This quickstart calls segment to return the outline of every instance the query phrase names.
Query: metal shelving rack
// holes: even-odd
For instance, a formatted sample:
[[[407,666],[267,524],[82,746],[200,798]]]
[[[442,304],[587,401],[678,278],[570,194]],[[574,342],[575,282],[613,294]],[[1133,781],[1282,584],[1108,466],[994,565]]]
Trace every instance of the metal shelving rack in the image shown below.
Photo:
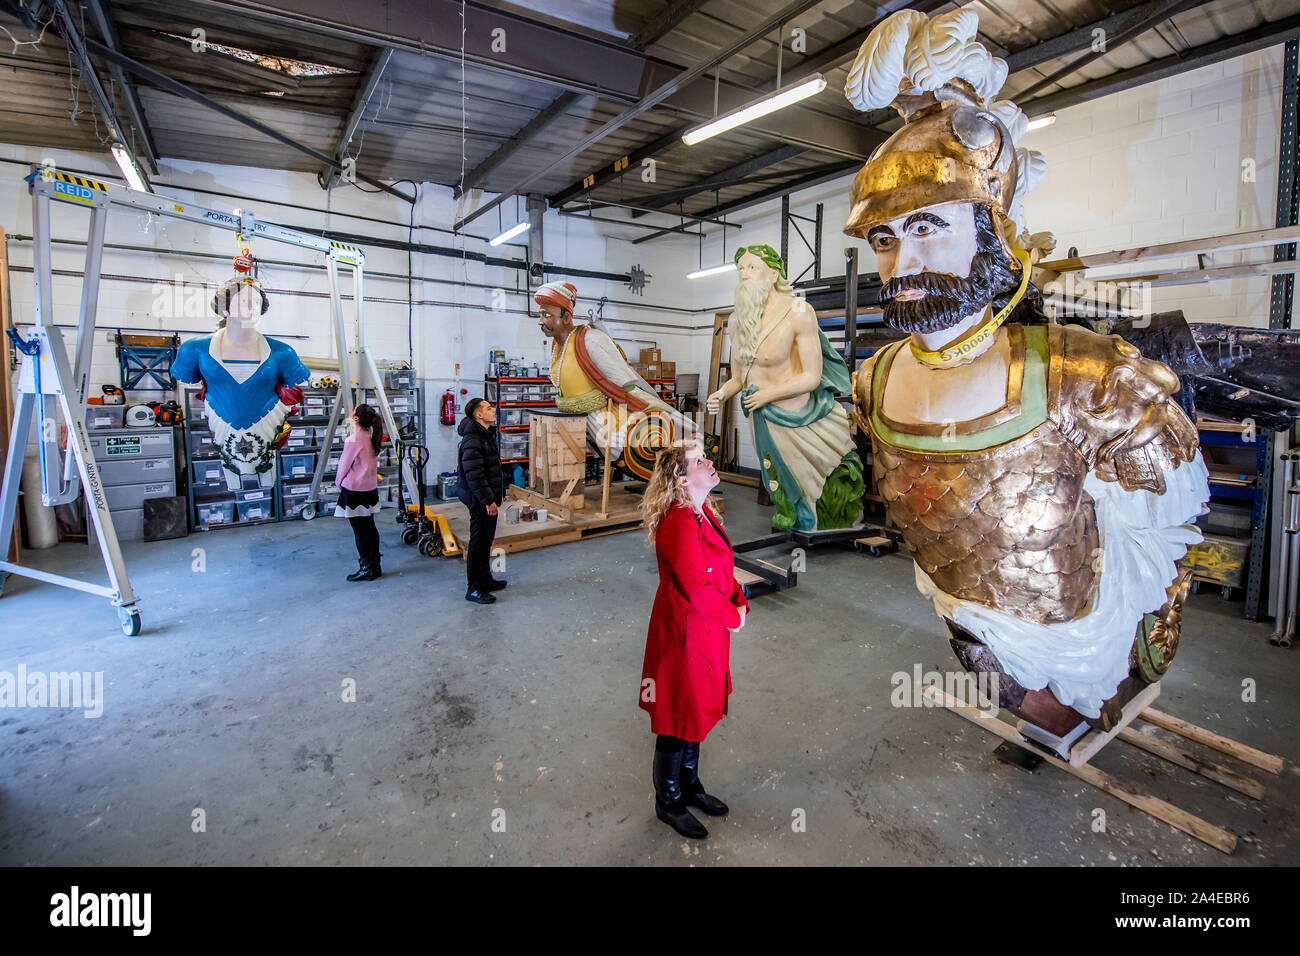
[[[184,418],[187,498],[191,530],[208,530],[221,527],[240,527],[302,517],[298,510],[312,484],[314,468],[302,475],[287,477],[282,473],[280,455],[302,454],[337,455],[342,450],[342,434],[337,432],[332,447],[326,449],[318,443],[329,422],[329,412],[337,388],[303,388],[304,399],[297,414],[287,419],[292,428],[290,438],[276,458],[276,479],[272,489],[271,513],[268,517],[249,520],[240,519],[237,502],[234,520],[227,522],[200,522],[198,504],[235,501],[236,493],[228,490],[224,483],[197,484],[194,463],[220,462],[215,454],[196,453],[195,449],[210,432],[201,416],[194,413],[203,407],[193,399],[197,389],[182,389],[182,404],[186,411]],[[385,387],[399,429],[411,424],[416,428],[415,443],[423,443],[423,392],[419,384],[407,388]],[[393,441],[389,435],[380,451],[380,505],[395,503],[399,469]],[[335,468],[327,467],[323,477],[331,483],[324,490],[328,497],[322,501],[322,512],[332,506],[337,490],[333,483]],[[295,510],[286,512],[285,493],[295,500]],[[363,401],[374,403],[373,390],[366,389]],[[311,441],[303,441],[308,429],[312,430]]]

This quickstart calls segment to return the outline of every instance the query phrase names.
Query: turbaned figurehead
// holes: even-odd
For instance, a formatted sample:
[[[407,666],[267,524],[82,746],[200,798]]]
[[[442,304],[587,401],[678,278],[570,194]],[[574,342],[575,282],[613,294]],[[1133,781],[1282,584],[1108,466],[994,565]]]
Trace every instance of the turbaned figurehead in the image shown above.
[[[594,325],[573,323],[578,294],[573,283],[549,282],[538,288],[533,296],[539,308],[539,326],[551,342],[550,378],[560,391],[556,401],[559,411],[586,414],[588,437],[598,453],[603,452],[607,431],[613,460],[636,477],[647,481],[652,473],[657,451],[679,439],[698,434],[693,422],[662,401],[655,389],[630,367],[623,352],[606,332]],[[607,404],[611,399],[615,404],[615,419],[608,421]]]

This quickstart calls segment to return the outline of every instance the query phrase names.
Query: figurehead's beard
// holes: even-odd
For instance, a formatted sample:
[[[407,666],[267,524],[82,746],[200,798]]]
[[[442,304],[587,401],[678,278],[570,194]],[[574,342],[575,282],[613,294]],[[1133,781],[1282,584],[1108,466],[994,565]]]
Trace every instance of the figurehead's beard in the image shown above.
[[[758,348],[762,325],[762,313],[768,298],[774,287],[774,281],[767,279],[760,280],[742,280],[738,284],[735,291],[733,317],[736,323],[736,334],[741,364],[747,368],[752,365]]]
[[[941,273],[928,272],[891,278],[882,288],[883,319],[887,325],[904,332],[925,334],[938,332],[956,325],[966,318],[987,308],[1005,282],[1005,270],[995,252],[977,252],[973,258],[970,276],[965,278]],[[908,301],[895,301],[895,296],[905,289],[922,289],[926,293],[922,298]]]

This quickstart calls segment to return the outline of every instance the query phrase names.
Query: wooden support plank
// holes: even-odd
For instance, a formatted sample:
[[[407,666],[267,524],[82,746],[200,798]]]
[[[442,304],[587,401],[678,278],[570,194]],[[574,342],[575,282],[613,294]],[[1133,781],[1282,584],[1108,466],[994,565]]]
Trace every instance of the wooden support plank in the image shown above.
[[[1263,800],[1265,793],[1263,784],[1259,781],[1236,772],[1222,765],[1204,760],[1148,733],[1137,731],[1130,727],[1124,727],[1118,735],[1118,739],[1197,774],[1257,800]]]
[[[1274,245],[1300,240],[1300,226],[1286,226],[1249,231],[1222,236],[1185,240],[1071,258],[1039,262],[1038,268],[1049,272],[1060,273],[1122,263]]]
[[[612,431],[615,426],[616,419],[613,399],[607,399],[605,426],[605,438],[603,452],[602,500],[600,514],[602,518],[608,516],[609,498],[612,470],[611,452],[612,444]]]
[[[730,313],[720,312],[715,314],[712,338],[710,359],[705,399],[720,387],[719,377],[722,345],[727,321]],[[704,428],[706,432],[714,432],[715,416],[706,412]]]
[[[1123,707],[1120,721],[1108,732],[1090,731],[1072,745],[1069,752],[1069,763],[1076,767],[1081,766],[1089,761],[1104,746],[1113,739],[1159,696],[1161,683],[1157,682],[1148,685]]]
[[[1145,721],[1221,752],[1273,774],[1278,775],[1283,772],[1285,762],[1282,757],[1267,753],[1240,743],[1176,717],[1148,708],[1139,716]]]
[[[997,718],[959,700],[937,686],[926,685],[921,688],[922,695],[965,719],[1013,744],[1027,747],[1046,762],[1088,783],[1227,854],[1233,853],[1238,842],[1235,835],[1158,798],[1130,787],[1116,778],[1087,764],[1076,767],[1046,750],[1029,744],[1013,727]]]
[[[531,490],[511,485],[507,487],[507,495],[511,498],[525,502],[535,507],[548,509],[548,517],[552,516],[556,520],[568,522],[573,520],[573,510],[553,499],[546,498]]]
[[[575,488],[582,480],[582,475],[572,478],[561,495],[559,500],[568,507]]]
[[[563,422],[555,424],[553,431],[558,436],[573,455],[580,462],[585,461],[585,449],[577,444]]]

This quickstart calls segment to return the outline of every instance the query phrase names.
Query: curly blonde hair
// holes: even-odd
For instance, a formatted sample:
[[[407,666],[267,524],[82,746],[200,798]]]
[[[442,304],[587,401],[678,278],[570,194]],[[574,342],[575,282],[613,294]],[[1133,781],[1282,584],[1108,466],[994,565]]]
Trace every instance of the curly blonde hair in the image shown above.
[[[703,450],[699,439],[682,439],[661,450],[657,456],[654,469],[643,496],[641,513],[647,532],[647,539],[650,544],[654,543],[660,521],[673,504],[679,504],[694,511],[694,505],[679,479],[687,474],[689,452]],[[714,496],[708,496],[705,503],[713,512],[716,519],[721,523]]]

